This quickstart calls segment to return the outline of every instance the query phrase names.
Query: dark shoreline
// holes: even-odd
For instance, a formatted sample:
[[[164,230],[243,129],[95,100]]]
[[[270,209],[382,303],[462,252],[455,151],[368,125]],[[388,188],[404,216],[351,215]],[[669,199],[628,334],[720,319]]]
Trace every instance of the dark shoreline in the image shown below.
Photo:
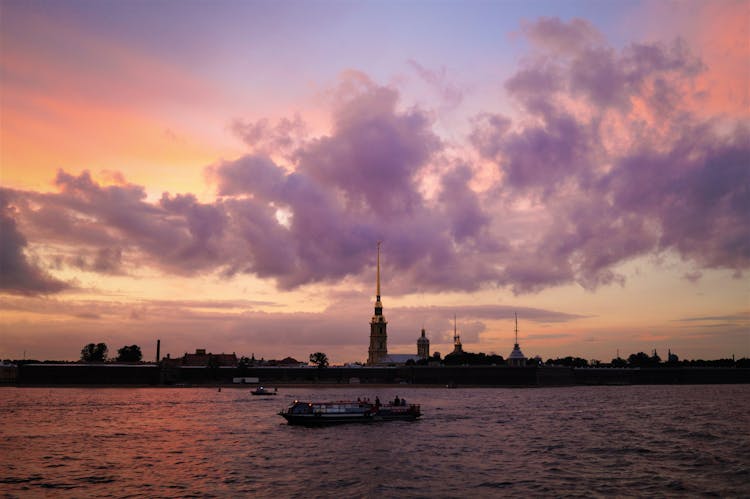
[[[536,387],[585,385],[702,384],[723,384],[750,383],[750,368],[663,367],[634,369],[628,368],[513,367],[501,366],[416,366],[357,368],[282,368],[274,367],[252,368],[164,368],[154,364],[130,365],[104,364],[27,364],[19,367],[12,377],[4,377],[0,386],[39,387],[169,387],[244,388],[262,384],[269,386],[330,388],[351,387],[418,387],[422,388],[469,387]],[[233,383],[233,378],[245,378],[258,383]]]

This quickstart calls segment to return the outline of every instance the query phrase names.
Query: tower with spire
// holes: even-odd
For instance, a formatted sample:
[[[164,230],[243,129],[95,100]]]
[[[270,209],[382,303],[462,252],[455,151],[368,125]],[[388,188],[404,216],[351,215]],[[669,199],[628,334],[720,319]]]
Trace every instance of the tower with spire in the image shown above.
[[[518,342],[518,330],[517,313],[514,313],[515,317],[515,340],[514,347],[508,358],[508,365],[512,367],[522,367],[526,365],[526,358],[520,349]]]
[[[370,343],[368,351],[368,356],[367,365],[375,365],[383,361],[387,356],[387,323],[383,315],[383,306],[381,301],[380,286],[380,247],[382,243],[380,240],[377,244],[377,260],[376,283],[376,299],[374,307],[374,312],[370,324]]]
[[[429,353],[430,341],[426,336],[426,332],[423,327],[421,330],[421,337],[418,338],[417,343],[417,354],[420,359],[429,359]]]
[[[452,353],[455,354],[459,354],[463,353],[461,340],[460,339],[460,335],[458,335],[457,330],[457,323],[456,316],[454,313],[454,349]]]

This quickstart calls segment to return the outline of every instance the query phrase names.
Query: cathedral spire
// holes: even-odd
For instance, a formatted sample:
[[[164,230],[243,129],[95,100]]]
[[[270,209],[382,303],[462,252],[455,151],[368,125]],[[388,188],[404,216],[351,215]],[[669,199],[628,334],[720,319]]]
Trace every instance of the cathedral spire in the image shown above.
[[[382,243],[382,241],[378,241],[377,244],[377,274],[376,281],[377,279],[376,288],[376,293],[377,299],[379,302],[380,298],[380,247]]]
[[[374,311],[375,316],[382,316],[382,308],[380,282],[380,247],[383,241],[377,241],[377,260],[376,283],[376,300],[375,304]]]
[[[507,360],[509,366],[514,367],[522,367],[526,365],[526,358],[520,349],[518,342],[518,328],[517,313],[514,312],[515,322],[514,332],[515,334],[515,340],[514,347]]]
[[[383,241],[378,241],[377,246],[376,296],[376,300],[374,308],[374,314],[370,323],[370,345],[368,351],[368,358],[367,365],[375,365],[387,361],[387,323],[383,314],[383,307],[380,294],[380,247]]]

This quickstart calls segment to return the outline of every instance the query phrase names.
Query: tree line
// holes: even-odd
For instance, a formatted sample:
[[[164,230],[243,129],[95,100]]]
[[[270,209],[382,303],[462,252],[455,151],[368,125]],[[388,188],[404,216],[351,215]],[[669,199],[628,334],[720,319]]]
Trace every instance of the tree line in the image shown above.
[[[670,352],[666,360],[662,360],[655,350],[651,355],[641,352],[631,354],[626,358],[615,357],[608,363],[594,359],[590,360],[575,356],[570,356],[554,358],[550,358],[544,361],[539,357],[530,358],[526,360],[526,366],[533,366],[600,367],[640,368],[657,367],[727,367],[750,368],[750,359],[746,358],[737,359],[729,358],[710,360],[680,360],[678,356]],[[443,365],[506,365],[507,361],[500,355],[479,353],[459,352],[446,355],[441,361],[438,354],[429,359],[424,359],[414,362],[407,362],[407,364],[420,365],[426,365],[432,362],[438,361]]]
[[[84,362],[104,362],[108,360],[108,346],[104,343],[89,343],[82,348],[81,353],[80,360]],[[140,362],[142,359],[142,354],[140,346],[136,345],[127,345],[117,350],[117,356],[114,360],[117,362]]]
[[[530,358],[526,361],[529,366],[599,367],[640,368],[667,367],[727,367],[750,368],[750,358],[727,358],[711,360],[694,359],[690,360],[680,360],[677,355],[670,352],[664,362],[654,349],[651,355],[641,352],[630,354],[626,359],[618,357],[607,363],[595,359],[589,360],[584,358],[571,356],[551,358],[544,361],[539,357]],[[440,354],[436,353],[428,359],[412,360],[407,361],[407,365],[426,365],[436,363],[443,365],[507,365],[506,361],[501,355],[480,353],[460,352],[448,354],[441,359]],[[110,360],[117,362],[140,362],[143,357],[140,345],[127,345],[117,350],[117,356],[113,359],[108,358],[109,350],[105,343],[88,343],[81,349],[80,362],[106,362]],[[316,352],[310,355],[309,362],[320,368],[328,367],[330,361],[324,352]],[[254,355],[252,359],[241,357],[239,367],[252,366],[255,362]],[[38,363],[38,360],[27,359],[12,361],[17,364]]]

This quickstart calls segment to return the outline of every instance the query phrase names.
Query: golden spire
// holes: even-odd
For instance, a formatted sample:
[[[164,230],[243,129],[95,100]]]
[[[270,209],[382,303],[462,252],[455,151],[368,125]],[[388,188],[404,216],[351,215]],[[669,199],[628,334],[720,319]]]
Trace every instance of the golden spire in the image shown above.
[[[377,283],[376,294],[378,301],[380,298],[380,247],[382,243],[382,241],[378,241],[377,244]]]
[[[376,299],[374,310],[375,317],[373,319],[374,321],[376,316],[380,321],[384,320],[382,316],[382,310],[383,306],[381,301],[380,290],[380,247],[383,241],[377,241],[377,260]]]

